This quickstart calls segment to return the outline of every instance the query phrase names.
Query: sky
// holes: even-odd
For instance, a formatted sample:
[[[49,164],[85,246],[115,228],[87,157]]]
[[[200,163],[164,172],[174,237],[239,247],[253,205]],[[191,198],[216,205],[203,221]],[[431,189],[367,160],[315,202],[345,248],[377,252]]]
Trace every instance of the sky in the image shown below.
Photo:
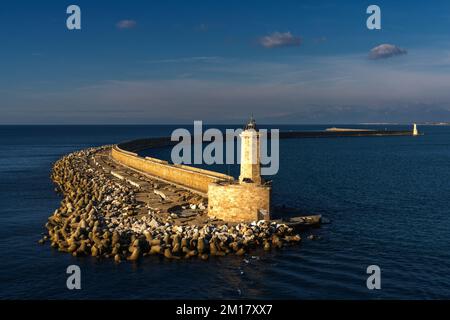
[[[404,123],[430,121],[450,121],[450,1],[443,0],[427,1],[355,1],[301,1],[251,1],[201,1],[71,0],[16,1],[2,1],[0,8],[0,124],[187,124],[200,119],[207,123],[243,123],[252,113],[260,123],[285,124],[388,122]],[[81,8],[81,30],[67,30],[67,7],[73,3]],[[366,25],[368,5],[377,4],[381,10],[381,30],[369,30]]]

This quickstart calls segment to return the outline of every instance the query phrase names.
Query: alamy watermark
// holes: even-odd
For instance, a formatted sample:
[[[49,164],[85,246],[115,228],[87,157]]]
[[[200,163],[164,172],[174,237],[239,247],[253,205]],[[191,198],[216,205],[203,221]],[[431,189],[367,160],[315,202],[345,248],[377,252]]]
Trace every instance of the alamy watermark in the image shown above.
[[[66,21],[66,25],[68,30],[81,30],[81,10],[79,6],[77,5],[71,5],[67,7],[66,13],[69,14]]]
[[[175,164],[204,164],[208,165],[217,164],[241,164],[241,141],[240,136],[244,130],[242,129],[226,129],[224,132],[216,128],[210,128],[203,132],[203,125],[202,121],[194,121],[194,129],[193,133],[186,129],[181,128],[174,130],[171,136],[171,140],[178,143],[173,148],[171,152],[171,161]],[[253,159],[253,164],[260,160],[262,175],[276,175],[279,169],[279,129],[262,129],[258,130],[250,129],[255,131],[255,139],[259,140],[251,142],[256,154],[258,144],[260,148],[259,158],[257,155],[249,158]],[[208,143],[205,147],[203,143]]]
[[[70,275],[67,279],[66,281],[66,285],[67,289],[72,290],[81,290],[81,270],[79,266],[75,265],[71,265],[67,267],[66,272],[66,273]]]
[[[371,265],[367,267],[366,272],[366,273],[370,275],[367,279],[366,284],[367,288],[370,290],[376,290],[374,289],[380,290],[381,288],[381,270],[379,266],[377,265]]]
[[[369,30],[380,30],[381,28],[381,10],[379,6],[377,5],[371,5],[367,7],[366,13],[371,15],[367,18],[366,25]]]
[[[81,30],[81,10],[80,6],[71,4],[67,8],[65,13],[69,15],[66,21],[66,26],[68,30]],[[370,14],[366,21],[366,25],[369,30],[381,30],[381,8],[377,5],[369,5],[366,10],[366,14]]]

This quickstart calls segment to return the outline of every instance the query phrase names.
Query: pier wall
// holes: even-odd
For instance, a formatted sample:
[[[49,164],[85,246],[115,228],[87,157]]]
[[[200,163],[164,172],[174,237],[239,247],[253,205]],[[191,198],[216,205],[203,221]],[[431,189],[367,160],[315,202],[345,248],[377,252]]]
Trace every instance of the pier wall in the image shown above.
[[[111,155],[114,160],[133,169],[138,170],[165,181],[185,187],[206,195],[208,192],[208,187],[210,183],[221,181],[234,181],[233,177],[224,174],[183,165],[174,165],[162,160],[148,157],[144,158],[133,152],[121,149],[119,146],[114,146],[111,151]]]

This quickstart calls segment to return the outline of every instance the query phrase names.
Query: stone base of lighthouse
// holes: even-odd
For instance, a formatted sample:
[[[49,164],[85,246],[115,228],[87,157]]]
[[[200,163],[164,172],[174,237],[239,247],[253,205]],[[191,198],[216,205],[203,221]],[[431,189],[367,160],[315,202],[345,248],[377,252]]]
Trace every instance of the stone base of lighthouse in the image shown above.
[[[208,191],[208,216],[214,217],[231,222],[248,222],[260,220],[270,220],[271,188],[272,187],[253,183],[210,183]]]

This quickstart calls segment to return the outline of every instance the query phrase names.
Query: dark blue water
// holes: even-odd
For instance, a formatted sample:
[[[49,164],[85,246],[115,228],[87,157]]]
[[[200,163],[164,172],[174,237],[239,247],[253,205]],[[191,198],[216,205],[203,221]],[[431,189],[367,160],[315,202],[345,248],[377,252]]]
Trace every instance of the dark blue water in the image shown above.
[[[135,264],[124,263],[117,265],[110,261],[74,257],[37,244],[47,218],[58,207],[59,199],[49,178],[52,163],[63,155],[75,150],[142,137],[169,135],[174,127],[166,126],[110,126],[32,127],[0,126],[0,298],[121,298],[125,299],[192,298],[226,298],[373,299],[450,298],[450,146],[450,127],[420,127],[425,136],[409,137],[333,138],[282,140],[280,149],[280,172],[274,177],[274,203],[298,207],[305,212],[323,214],[333,222],[313,232],[323,238],[317,241],[304,240],[302,245],[268,253],[257,251],[247,258],[231,256],[203,261],[168,261],[155,257],[148,257]],[[82,272],[82,291],[66,290],[66,267],[72,264],[80,265]],[[366,267],[373,264],[380,266],[382,290],[371,291],[366,288]],[[327,126],[289,126],[282,129],[306,130],[319,129]],[[168,152],[159,150],[161,156]],[[225,165],[220,170],[227,172]]]

